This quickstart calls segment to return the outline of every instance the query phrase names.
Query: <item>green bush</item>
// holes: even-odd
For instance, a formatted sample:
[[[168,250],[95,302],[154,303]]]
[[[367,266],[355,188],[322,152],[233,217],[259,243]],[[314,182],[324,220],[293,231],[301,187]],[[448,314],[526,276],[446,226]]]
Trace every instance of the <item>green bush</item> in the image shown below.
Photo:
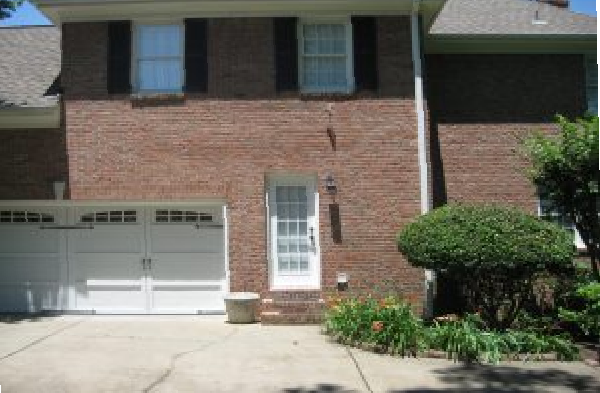
[[[458,281],[462,286],[468,301],[473,310],[480,310],[482,318],[492,329],[507,329],[518,314],[531,288],[535,275],[540,272],[557,272],[572,266],[573,246],[572,234],[556,225],[544,221],[513,208],[494,206],[449,205],[435,210],[408,225],[399,233],[397,240],[399,249],[414,266],[442,272]]]
[[[563,320],[576,323],[585,334],[591,336],[598,338],[600,338],[600,283],[594,282],[581,284],[574,294],[581,299],[583,303],[583,308],[576,310],[561,308],[560,312],[560,316]]]
[[[485,323],[475,314],[468,315],[463,318],[446,322],[436,322],[431,326],[426,326],[412,311],[408,304],[391,297],[381,300],[370,298],[364,300],[350,299],[343,300],[339,299],[334,300],[326,312],[325,325],[325,332],[345,344],[356,346],[367,346],[380,351],[404,356],[416,356],[421,352],[428,350],[444,351],[451,360],[472,361],[495,363],[505,358],[525,357],[534,359],[542,354],[555,353],[560,360],[573,360],[577,358],[578,352],[575,346],[566,338],[545,335],[532,332],[509,331],[503,332],[491,332],[486,330]]]

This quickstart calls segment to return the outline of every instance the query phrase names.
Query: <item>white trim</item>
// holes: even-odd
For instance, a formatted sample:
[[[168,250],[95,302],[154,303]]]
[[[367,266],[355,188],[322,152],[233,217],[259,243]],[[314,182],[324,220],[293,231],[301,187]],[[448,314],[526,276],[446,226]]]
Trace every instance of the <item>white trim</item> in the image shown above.
[[[131,65],[130,74],[132,89],[133,93],[141,95],[162,93],[173,94],[184,92],[185,78],[185,25],[183,19],[163,18],[153,18],[147,17],[145,18],[137,18],[131,25],[132,33],[131,48]],[[140,43],[140,26],[148,26],[150,25],[179,26],[181,35],[180,48],[181,65],[180,72],[181,78],[179,90],[160,91],[154,90],[139,90],[138,65],[140,59],[138,57],[138,50]]]
[[[60,105],[56,104],[55,106],[44,108],[31,108],[27,107],[5,108],[0,109],[0,133],[2,129],[40,129],[59,128],[61,116]]]
[[[149,201],[139,200],[122,201],[106,200],[21,200],[1,200],[0,205],[7,207],[17,206],[18,207],[26,207],[31,206],[36,207],[68,207],[77,206],[101,207],[105,206],[108,207],[112,206],[133,207],[158,206],[219,206],[227,204],[225,199],[203,199],[199,200],[172,201],[166,200],[153,200]]]
[[[268,203],[267,214],[268,226],[269,230],[267,234],[268,243],[268,247],[269,284],[270,290],[321,290],[321,258],[319,212],[319,194],[317,188],[317,178],[313,175],[286,174],[288,175],[277,174],[267,177],[267,199]],[[306,186],[308,202],[308,215],[307,230],[312,227],[314,230],[313,235],[315,236],[313,250],[313,259],[309,261],[310,271],[308,274],[286,274],[282,275],[278,274],[277,249],[277,242],[273,240],[277,226],[277,217],[273,210],[275,201],[275,189],[277,185],[299,185]],[[311,204],[311,198],[314,198]]]
[[[222,17],[276,17],[344,13],[362,15],[409,15],[411,8],[411,0],[371,0],[367,1],[345,0],[174,0],[170,1],[128,0],[109,0],[105,1],[93,0],[60,1],[42,0],[33,0],[38,6],[57,26],[65,22],[111,20],[133,19],[149,17],[159,18],[164,17],[203,17],[207,18]],[[432,14],[436,12],[442,5],[444,0],[424,0],[425,11]]]
[[[420,198],[421,214],[427,214],[430,209],[428,175],[428,167],[426,145],[426,132],[423,78],[422,65],[421,36],[419,18],[420,0],[413,0],[413,11],[411,15],[411,36],[412,56],[414,71],[415,101],[415,110],[417,122],[418,152],[419,179],[420,185]],[[425,294],[424,315],[427,317],[433,317],[433,302],[435,283],[435,273],[431,270],[425,270]]]
[[[562,221],[565,218],[560,213],[555,211],[547,213],[548,214],[543,213],[542,208],[542,198],[538,193],[537,204],[537,213],[539,218],[548,217],[548,216],[560,218]],[[574,246],[579,250],[586,250],[586,247],[581,236],[576,228],[574,222],[570,228],[573,232],[574,236]],[[567,226],[561,225],[563,228],[567,229]]]
[[[224,292],[228,294],[231,290],[231,277],[229,255],[229,215],[228,208],[225,203],[222,208],[223,233],[224,239],[224,249],[225,277]]]
[[[315,94],[340,93],[347,94],[352,93],[355,89],[353,39],[353,29],[350,16],[337,16],[331,15],[313,16],[307,17],[299,18],[297,28],[298,52],[298,80],[301,93]],[[346,59],[346,72],[347,84],[345,88],[341,89],[334,89],[327,87],[312,89],[304,87],[303,73],[304,65],[304,32],[303,26],[311,25],[326,24],[336,24],[344,26],[345,34],[346,53],[343,55]]]

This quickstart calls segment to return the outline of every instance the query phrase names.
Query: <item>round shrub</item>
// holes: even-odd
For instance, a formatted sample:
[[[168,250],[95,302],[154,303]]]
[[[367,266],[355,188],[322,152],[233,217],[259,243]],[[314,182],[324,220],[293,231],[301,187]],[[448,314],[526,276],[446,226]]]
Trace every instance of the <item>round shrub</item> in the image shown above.
[[[461,283],[470,306],[481,311],[482,318],[493,328],[508,328],[520,310],[521,304],[528,293],[536,273],[562,270],[572,265],[573,247],[573,235],[556,225],[539,219],[514,208],[495,206],[463,205],[449,205],[435,210],[408,225],[399,233],[397,239],[399,249],[414,266],[445,273]]]

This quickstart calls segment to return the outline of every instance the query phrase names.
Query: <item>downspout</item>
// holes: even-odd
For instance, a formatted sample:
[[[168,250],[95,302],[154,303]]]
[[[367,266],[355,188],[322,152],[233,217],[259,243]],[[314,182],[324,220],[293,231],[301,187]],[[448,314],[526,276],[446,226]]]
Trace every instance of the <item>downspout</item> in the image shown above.
[[[426,125],[425,120],[424,97],[421,43],[420,19],[419,15],[421,0],[413,0],[411,16],[411,30],[412,52],[414,74],[415,90],[415,107],[417,122],[418,144],[419,177],[420,181],[420,198],[421,214],[426,214],[430,211],[429,202],[428,177],[428,168],[426,146]],[[423,313],[425,317],[433,317],[434,276],[434,272],[430,270],[425,270],[425,303]]]

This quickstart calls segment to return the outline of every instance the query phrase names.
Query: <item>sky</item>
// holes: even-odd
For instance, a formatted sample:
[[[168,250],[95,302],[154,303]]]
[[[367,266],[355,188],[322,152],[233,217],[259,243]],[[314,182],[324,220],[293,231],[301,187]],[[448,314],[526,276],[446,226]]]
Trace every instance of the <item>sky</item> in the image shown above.
[[[30,3],[27,0],[17,11],[12,14],[12,16],[4,20],[0,20],[0,25],[41,25],[50,24],[51,22],[46,18]],[[596,15],[596,0],[571,0],[571,9],[577,12],[584,13],[592,15]]]

